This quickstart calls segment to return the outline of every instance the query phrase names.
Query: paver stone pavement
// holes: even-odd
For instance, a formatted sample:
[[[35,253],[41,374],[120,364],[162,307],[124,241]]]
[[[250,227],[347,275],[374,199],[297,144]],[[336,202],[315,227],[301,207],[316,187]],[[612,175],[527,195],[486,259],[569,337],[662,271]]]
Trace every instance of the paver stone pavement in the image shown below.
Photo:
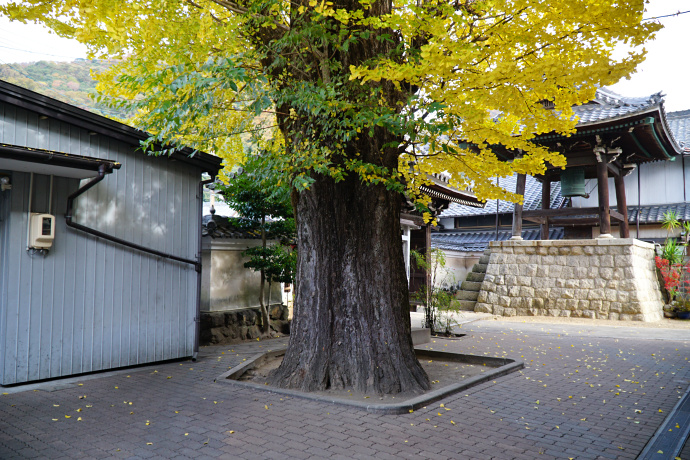
[[[351,408],[295,398],[214,382],[217,376],[261,350],[283,347],[288,339],[281,339],[203,348],[198,361],[181,361],[19,387],[3,388],[0,397],[0,458],[132,458],[319,459],[323,458],[422,459],[634,459],[690,384],[690,336],[653,341],[640,336],[619,338],[597,333],[596,328],[523,327],[514,323],[481,321],[461,326],[466,336],[458,340],[437,339],[425,346],[440,350],[525,360],[526,369],[480,385],[406,415],[372,414]]]

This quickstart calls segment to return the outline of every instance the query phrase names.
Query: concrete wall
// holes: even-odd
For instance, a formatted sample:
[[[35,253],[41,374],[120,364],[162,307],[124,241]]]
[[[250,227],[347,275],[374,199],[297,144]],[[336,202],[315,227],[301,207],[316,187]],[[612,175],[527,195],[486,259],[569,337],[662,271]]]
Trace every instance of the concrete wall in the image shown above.
[[[565,316],[621,320],[659,321],[663,316],[663,301],[656,273],[653,245],[632,239],[598,239],[592,240],[531,241],[508,241],[491,243],[492,253],[475,311],[507,316]]]
[[[202,277],[201,310],[206,311],[225,311],[259,307],[260,273],[244,267],[244,263],[250,259],[242,256],[242,251],[252,247],[261,245],[261,240],[255,239],[213,239],[209,237],[204,237],[202,243]],[[269,303],[282,302],[282,291],[280,283],[272,283]],[[266,284],[266,298],[268,303],[268,284]]]
[[[448,250],[444,250],[446,261],[446,268],[451,274],[457,285],[465,281],[468,273],[472,271],[473,266],[478,262],[482,254],[478,252],[464,252]]]

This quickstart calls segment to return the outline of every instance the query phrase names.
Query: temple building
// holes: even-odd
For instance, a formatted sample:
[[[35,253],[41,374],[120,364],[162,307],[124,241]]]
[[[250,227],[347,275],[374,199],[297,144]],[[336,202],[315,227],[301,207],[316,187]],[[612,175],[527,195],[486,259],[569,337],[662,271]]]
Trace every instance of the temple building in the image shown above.
[[[604,88],[597,91],[595,100],[573,109],[579,119],[576,133],[568,137],[551,133],[537,137],[536,142],[563,153],[568,161],[566,171],[550,167],[544,175],[522,178],[517,176],[500,179],[500,186],[515,192],[523,179],[524,200],[520,223],[515,217],[521,208],[507,201],[490,200],[483,209],[452,203],[440,216],[441,229],[431,235],[432,245],[446,251],[447,259],[455,266],[458,279],[462,279],[491,241],[502,241],[519,236],[526,240],[595,238],[603,234],[619,237],[631,237],[654,243],[662,243],[668,233],[660,227],[664,213],[671,209],[683,220],[690,219],[688,200],[690,169],[686,156],[690,154],[690,110],[666,114],[663,105],[663,99],[659,93],[643,98],[624,97]],[[510,154],[502,152],[505,159],[510,160]]]

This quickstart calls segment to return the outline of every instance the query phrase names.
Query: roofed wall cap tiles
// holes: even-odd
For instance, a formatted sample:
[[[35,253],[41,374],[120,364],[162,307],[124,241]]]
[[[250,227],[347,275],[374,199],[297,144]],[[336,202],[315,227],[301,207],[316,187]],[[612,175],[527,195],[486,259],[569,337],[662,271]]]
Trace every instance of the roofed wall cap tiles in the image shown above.
[[[461,252],[480,252],[486,249],[491,241],[505,241],[511,238],[512,234],[510,230],[498,230],[498,239],[495,230],[479,230],[477,231],[445,231],[441,233],[432,233],[431,238],[432,247],[445,250],[451,250]],[[540,240],[541,234],[541,229],[523,229],[522,235],[523,240],[530,241]],[[553,227],[549,229],[549,240],[560,240],[564,238],[564,229],[560,227]]]
[[[672,203],[670,204],[648,205],[639,207],[635,206],[628,206],[628,220],[631,224],[637,222],[637,215],[639,211],[639,219],[640,223],[645,224],[661,223],[663,221],[665,212],[673,211],[678,216],[679,220],[685,221],[690,220],[690,204],[686,203]]]

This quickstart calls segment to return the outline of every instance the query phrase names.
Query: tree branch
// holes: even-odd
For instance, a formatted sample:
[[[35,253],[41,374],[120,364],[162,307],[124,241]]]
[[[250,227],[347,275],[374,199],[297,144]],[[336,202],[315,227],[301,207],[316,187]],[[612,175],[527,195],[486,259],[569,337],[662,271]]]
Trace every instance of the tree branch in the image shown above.
[[[190,4],[192,6],[200,10],[204,10],[204,8],[200,5],[192,0],[186,0],[186,2]],[[210,17],[216,22],[220,24],[224,24],[222,23],[224,22],[211,13],[209,13]]]
[[[236,3],[225,0],[209,0],[228,10],[237,14],[241,15],[245,15],[250,14],[248,10],[242,7]],[[288,26],[272,19],[268,16],[251,14],[254,18],[259,19],[269,19],[272,24],[286,32],[287,32],[291,29]]]

